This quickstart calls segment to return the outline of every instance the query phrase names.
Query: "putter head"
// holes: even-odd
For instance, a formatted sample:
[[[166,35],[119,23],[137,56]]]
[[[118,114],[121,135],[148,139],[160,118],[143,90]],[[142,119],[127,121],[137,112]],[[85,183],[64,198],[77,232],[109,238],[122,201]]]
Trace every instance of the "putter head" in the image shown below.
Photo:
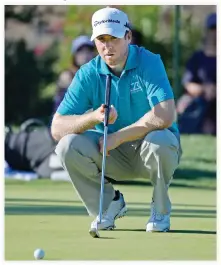
[[[95,228],[93,228],[89,230],[89,234],[94,238],[99,238],[100,236],[97,229]]]

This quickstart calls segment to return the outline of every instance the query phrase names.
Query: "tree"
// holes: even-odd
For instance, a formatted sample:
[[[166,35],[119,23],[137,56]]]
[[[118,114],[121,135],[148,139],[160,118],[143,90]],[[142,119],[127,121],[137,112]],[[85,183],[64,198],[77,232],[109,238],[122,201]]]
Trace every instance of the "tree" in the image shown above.
[[[36,56],[33,50],[28,49],[26,41],[22,39],[18,40],[5,40],[5,123],[20,123],[26,119],[32,117],[40,117],[44,118],[50,115],[52,111],[52,99],[42,99],[42,94],[47,85],[54,81],[56,76],[53,67],[52,67],[57,58],[56,54],[56,44],[54,45],[40,57]],[[20,10],[16,10],[16,6],[5,6],[5,20],[12,19],[23,23],[30,24],[32,21],[36,13],[36,6],[24,6],[21,12],[17,12]]]

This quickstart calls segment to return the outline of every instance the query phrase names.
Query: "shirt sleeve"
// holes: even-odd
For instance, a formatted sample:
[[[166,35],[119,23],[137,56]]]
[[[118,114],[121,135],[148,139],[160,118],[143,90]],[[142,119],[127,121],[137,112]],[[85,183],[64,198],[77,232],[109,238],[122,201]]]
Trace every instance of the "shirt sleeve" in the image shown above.
[[[61,115],[80,115],[84,113],[91,108],[91,94],[92,94],[90,82],[88,77],[84,71],[85,70],[79,69],[81,70],[78,70],[73,79],[65,94],[65,95],[57,110],[57,112]]]
[[[169,100],[174,98],[173,92],[169,81],[167,75],[165,68],[162,61],[160,57],[160,55],[155,55],[155,57],[152,62],[151,65],[146,72],[146,83],[147,97],[151,108],[163,101]]]

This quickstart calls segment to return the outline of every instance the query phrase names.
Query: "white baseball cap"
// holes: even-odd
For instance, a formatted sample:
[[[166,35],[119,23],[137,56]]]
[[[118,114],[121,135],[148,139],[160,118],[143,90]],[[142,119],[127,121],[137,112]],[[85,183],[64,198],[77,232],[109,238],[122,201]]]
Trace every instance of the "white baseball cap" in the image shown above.
[[[104,35],[105,34],[113,36],[119,38],[123,38],[125,34],[126,31],[130,29],[130,26],[129,21],[127,15],[123,12],[115,8],[107,7],[106,7],[95,12],[92,17],[92,23],[93,33],[91,37],[91,41],[93,40],[100,35]]]

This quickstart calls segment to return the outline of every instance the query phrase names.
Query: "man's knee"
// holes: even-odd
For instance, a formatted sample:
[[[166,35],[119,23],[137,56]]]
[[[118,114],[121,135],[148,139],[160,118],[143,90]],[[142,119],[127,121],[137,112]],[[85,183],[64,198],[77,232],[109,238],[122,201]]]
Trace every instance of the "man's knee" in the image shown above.
[[[62,161],[66,158],[67,154],[68,154],[71,147],[72,143],[76,137],[78,135],[76,134],[68,134],[61,138],[56,147],[55,152],[59,157]]]
[[[86,134],[70,134],[63,137],[59,142],[57,146],[55,151],[62,161],[63,161],[68,157],[71,152],[77,152],[86,157],[90,157],[93,158],[99,154],[99,149],[96,142],[93,138],[90,138],[88,134],[84,133]]]
[[[167,155],[170,150],[171,152],[173,148],[175,152],[176,151],[178,150],[178,145],[179,145],[178,141],[175,136],[169,130],[165,129],[166,130],[158,130],[148,133],[144,139],[144,145],[149,148],[149,150],[153,152],[154,153],[156,153],[161,156],[167,156]]]
[[[160,164],[164,174],[163,173],[164,178],[167,178],[166,183],[168,183],[179,163],[179,154],[178,156],[179,150],[179,143],[177,139],[173,133],[166,129],[167,130],[160,130],[154,131],[148,134],[145,138],[143,142],[143,144],[141,152],[143,160],[148,160],[153,170],[158,170]]]

